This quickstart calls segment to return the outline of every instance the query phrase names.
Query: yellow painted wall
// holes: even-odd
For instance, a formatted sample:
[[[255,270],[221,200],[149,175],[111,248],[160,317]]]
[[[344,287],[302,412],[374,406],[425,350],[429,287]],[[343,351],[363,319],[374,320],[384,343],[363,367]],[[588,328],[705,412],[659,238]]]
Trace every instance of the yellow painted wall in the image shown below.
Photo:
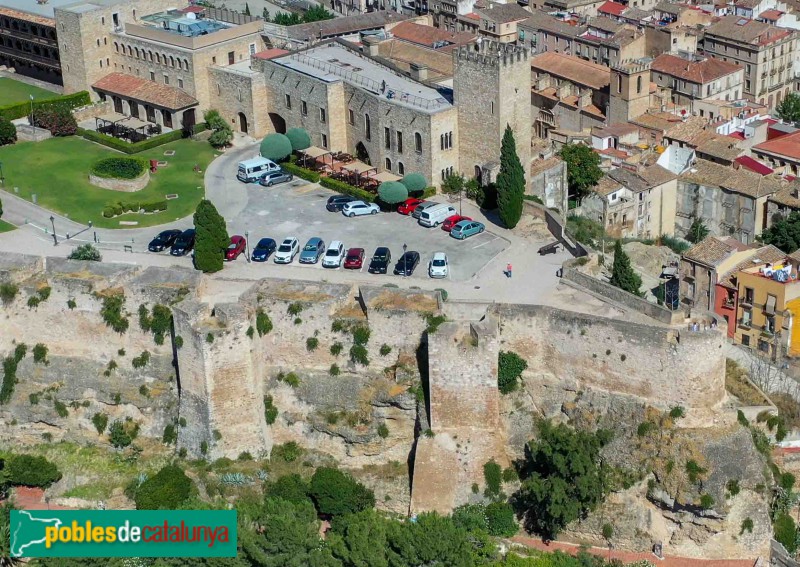
[[[800,355],[800,325],[797,324],[800,313],[800,298],[796,298],[786,303],[786,310],[790,311],[793,316],[792,327],[790,333],[789,356],[795,356]]]

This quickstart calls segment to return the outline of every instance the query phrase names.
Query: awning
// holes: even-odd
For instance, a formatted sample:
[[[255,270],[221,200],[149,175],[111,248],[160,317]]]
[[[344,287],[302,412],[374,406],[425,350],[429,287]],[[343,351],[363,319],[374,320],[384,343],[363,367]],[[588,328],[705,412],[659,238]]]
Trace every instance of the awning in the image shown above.
[[[303,150],[298,150],[304,154],[308,157],[315,159],[317,158],[331,153],[330,151],[315,146],[311,146]]]
[[[776,307],[776,297],[768,294],[767,301],[765,307],[765,311],[767,314],[774,315]]]
[[[342,168],[353,173],[357,173],[360,174],[371,170],[375,170],[376,168],[358,160],[355,161],[342,166]]]
[[[375,174],[369,177],[376,180],[380,182],[392,181],[396,181],[400,179],[400,177],[393,174],[389,172],[384,171],[384,172],[375,173]]]
[[[120,121],[125,120],[128,118],[126,115],[117,113],[112,113],[108,114],[101,115],[96,117],[96,119],[111,123],[116,123]]]

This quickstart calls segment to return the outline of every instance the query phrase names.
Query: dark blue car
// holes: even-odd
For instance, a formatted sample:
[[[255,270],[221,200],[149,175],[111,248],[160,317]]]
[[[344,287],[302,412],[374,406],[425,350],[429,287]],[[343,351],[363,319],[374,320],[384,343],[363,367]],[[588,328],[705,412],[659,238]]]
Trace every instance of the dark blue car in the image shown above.
[[[270,255],[276,251],[276,241],[270,238],[261,238],[253,250],[251,256],[252,261],[261,262],[267,261]]]

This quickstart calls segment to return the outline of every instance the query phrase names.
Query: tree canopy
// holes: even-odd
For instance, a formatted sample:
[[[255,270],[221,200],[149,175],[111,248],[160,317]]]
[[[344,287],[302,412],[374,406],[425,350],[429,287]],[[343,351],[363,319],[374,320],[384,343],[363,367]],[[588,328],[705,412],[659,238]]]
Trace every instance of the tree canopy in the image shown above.
[[[262,141],[260,147],[261,156],[277,162],[283,160],[292,153],[292,143],[288,137],[283,134],[274,133],[266,136]]]
[[[223,266],[223,253],[229,242],[229,238],[225,222],[214,206],[209,200],[203,199],[199,204],[193,218],[196,232],[194,264],[196,268],[206,273],[213,273],[221,270]]]
[[[800,122],[800,94],[791,91],[775,108],[777,115],[783,120],[794,123]]]
[[[686,240],[693,243],[698,243],[707,237],[710,231],[706,226],[701,218],[695,217],[686,235]]]
[[[286,136],[289,140],[293,151],[304,150],[311,146],[311,140],[307,131],[303,128],[296,127],[290,129],[286,132]]]
[[[151,510],[162,509],[175,509],[188,499],[196,489],[193,482],[179,466],[172,464],[164,467],[152,477],[146,479],[135,491],[134,499],[138,510],[147,509]]]
[[[17,139],[16,126],[3,116],[0,116],[0,146],[16,143]]]
[[[612,285],[637,296],[641,295],[639,290],[642,284],[641,278],[632,267],[627,253],[623,250],[621,240],[617,240],[614,249],[614,257],[611,278],[609,282]]]
[[[407,189],[409,193],[422,192],[427,186],[427,182],[424,176],[419,173],[409,173],[403,177],[400,181]]]
[[[378,189],[378,197],[384,202],[388,204],[396,204],[401,203],[408,198],[408,190],[405,185],[396,181],[388,181],[381,183]]]
[[[597,184],[603,175],[600,165],[600,157],[589,147],[582,144],[565,144],[559,154],[566,164],[568,184],[570,192],[580,201],[590,193],[591,188]]]
[[[788,217],[777,216],[773,218],[773,222],[772,226],[762,232],[761,239],[766,244],[771,244],[788,254],[793,252],[800,248],[800,213],[796,212],[791,212]]]
[[[346,474],[334,468],[320,467],[315,472],[311,480],[309,492],[321,514],[334,516],[338,515],[358,512],[373,507],[375,503],[375,498],[373,492]]]
[[[500,218],[508,229],[512,229],[517,225],[522,215],[523,199],[525,188],[525,179],[524,170],[516,151],[516,146],[512,129],[507,125],[502,139],[500,155],[500,170],[496,181],[498,209]]]

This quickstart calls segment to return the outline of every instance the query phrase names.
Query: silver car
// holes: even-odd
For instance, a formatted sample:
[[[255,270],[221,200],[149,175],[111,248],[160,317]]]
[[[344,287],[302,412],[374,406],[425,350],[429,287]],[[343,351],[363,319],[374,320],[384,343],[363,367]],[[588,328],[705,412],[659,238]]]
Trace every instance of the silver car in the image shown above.
[[[316,264],[321,256],[325,253],[326,245],[324,241],[316,236],[308,240],[308,241],[300,253],[299,262],[302,263]]]
[[[294,237],[288,237],[283,240],[273,257],[274,263],[281,264],[286,264],[291,263],[299,251],[299,241]]]
[[[439,205],[439,203],[432,201],[426,201],[421,203],[416,207],[412,213],[412,218],[419,219],[423,211],[432,207]]]

